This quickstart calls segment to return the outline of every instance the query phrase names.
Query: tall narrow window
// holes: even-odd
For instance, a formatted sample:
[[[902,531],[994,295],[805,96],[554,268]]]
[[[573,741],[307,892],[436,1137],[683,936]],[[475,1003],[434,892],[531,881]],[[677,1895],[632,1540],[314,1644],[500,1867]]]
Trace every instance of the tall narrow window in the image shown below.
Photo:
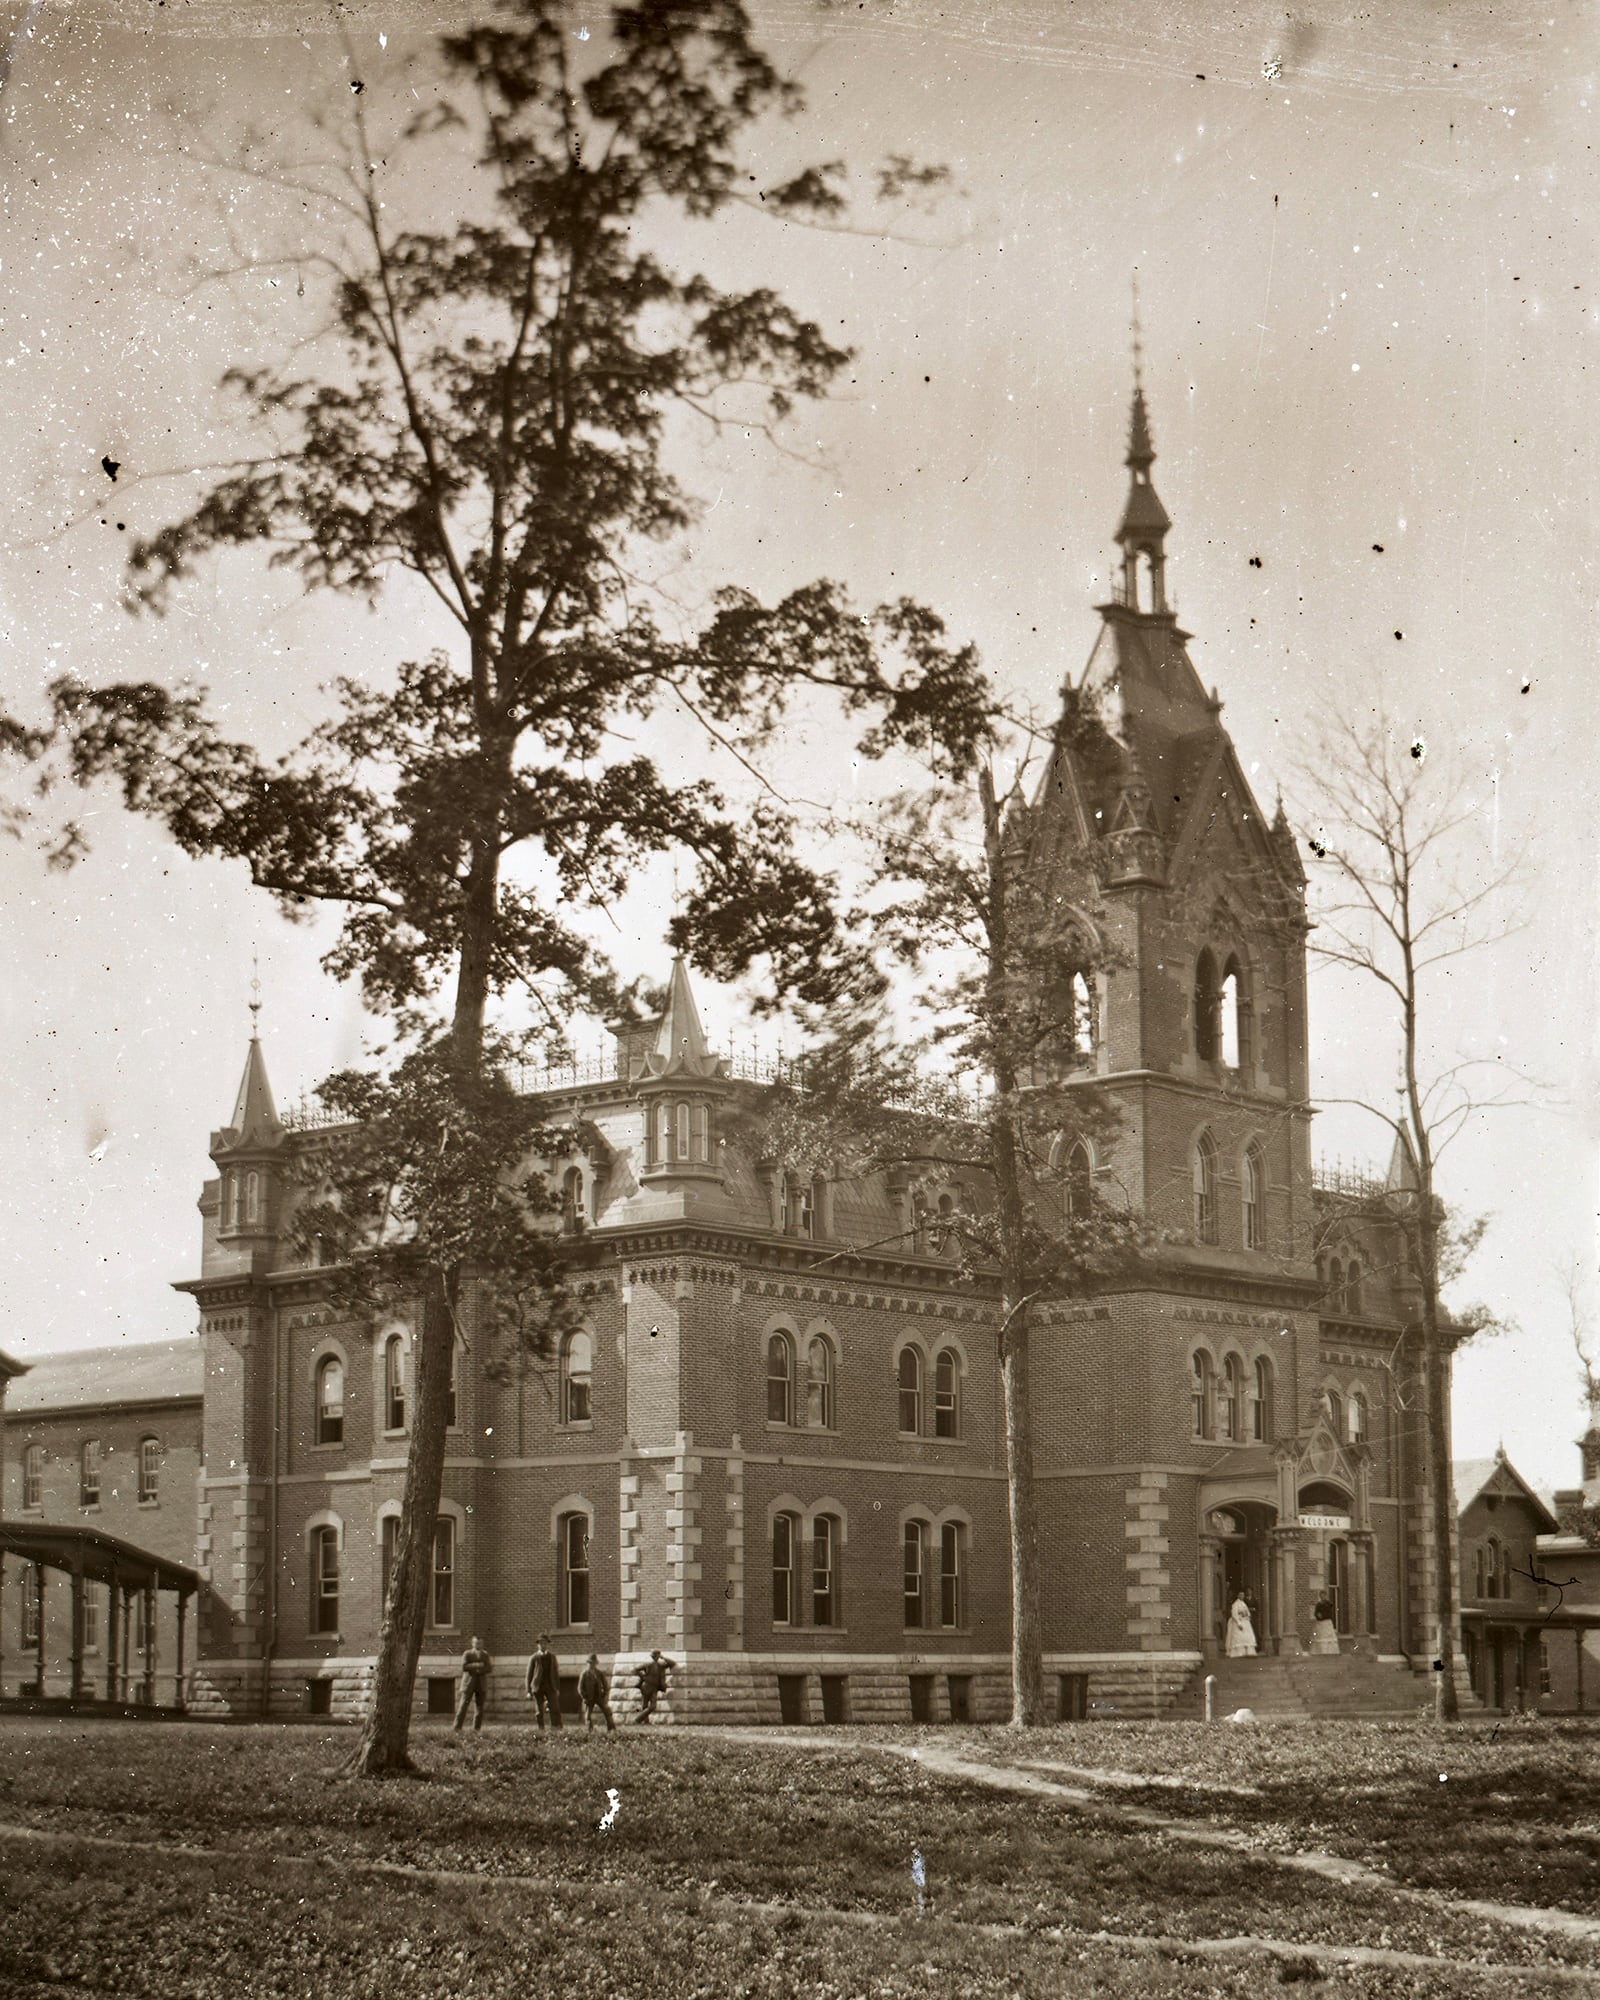
[[[1346,1313],[1352,1316],[1360,1316],[1363,1310],[1362,1267],[1358,1259],[1352,1258],[1347,1269],[1344,1288],[1344,1305]]]
[[[330,1525],[315,1528],[312,1535],[312,1632],[318,1635],[337,1634],[339,1627],[339,1550],[337,1529]]]
[[[940,1529],[940,1624],[947,1628],[960,1627],[964,1622],[964,1594],[963,1529],[960,1523],[945,1522]]]
[[[898,1384],[898,1427],[901,1434],[920,1435],[922,1430],[922,1360],[916,1349],[908,1346],[901,1350],[897,1364]]]
[[[319,1363],[316,1373],[316,1443],[321,1444],[340,1444],[343,1438],[344,1408],[344,1368],[337,1356],[328,1356]]]
[[[905,1525],[903,1545],[903,1583],[904,1625],[906,1630],[920,1630],[926,1625],[925,1577],[927,1528],[923,1522],[911,1521]]]
[[[80,1506],[86,1507],[99,1506],[101,1498],[100,1440],[87,1438],[82,1445],[80,1455]]]
[[[671,1159],[671,1106],[663,1099],[656,1106],[654,1124],[655,1139],[653,1152],[655,1164],[668,1164]]]
[[[1243,1411],[1244,1377],[1242,1364],[1238,1356],[1229,1354],[1224,1360],[1222,1390],[1217,1409],[1217,1433],[1219,1438],[1236,1441],[1243,1437]]]
[[[767,1381],[767,1418],[769,1423],[788,1426],[794,1422],[794,1346],[788,1335],[778,1332],[769,1337]]]
[[[389,1592],[393,1585],[396,1563],[400,1520],[398,1514],[386,1514],[380,1522],[380,1591],[382,1604],[386,1607]]]
[[[1254,1376],[1255,1387],[1252,1434],[1256,1442],[1270,1442],[1274,1434],[1273,1409],[1273,1377],[1272,1364],[1264,1357],[1255,1362]]]
[[[35,1443],[26,1448],[23,1463],[23,1507],[28,1510],[41,1509],[43,1502],[43,1484],[44,1450],[42,1445]]]
[[[1478,1599],[1486,1599],[1490,1594],[1488,1583],[1489,1573],[1488,1552],[1484,1545],[1480,1544],[1475,1547],[1474,1556],[1475,1585],[1474,1594]]]
[[[1191,1415],[1192,1433],[1196,1439],[1210,1439],[1213,1434],[1214,1388],[1213,1364],[1210,1354],[1203,1349],[1193,1356],[1191,1366]]]
[[[772,1565],[773,1625],[790,1625],[793,1621],[796,1524],[792,1515],[781,1513],[774,1515]]]
[[[236,1231],[240,1224],[241,1178],[237,1172],[231,1172],[224,1176],[225,1227],[229,1231]]]
[[[156,1505],[159,1500],[160,1445],[158,1440],[150,1435],[140,1439],[138,1466],[138,1500],[141,1505]]]
[[[590,1619],[589,1521],[585,1513],[573,1512],[560,1517],[561,1580],[560,1615],[562,1623],[569,1627],[588,1626]]]
[[[812,1597],[813,1625],[823,1628],[830,1628],[837,1624],[836,1590],[837,1524],[832,1516],[818,1515],[813,1522],[812,1570]]]
[[[1236,1070],[1240,1067],[1241,1055],[1239,1037],[1239,978],[1236,963],[1230,958],[1225,969],[1220,987],[1218,1011],[1220,1060],[1225,1067]]]
[[[1193,1030],[1196,1055],[1200,1061],[1211,1062],[1217,1059],[1219,1039],[1219,990],[1215,961],[1209,949],[1202,949],[1196,963],[1193,1002]]]
[[[1342,1397],[1336,1389],[1329,1387],[1324,1392],[1324,1404],[1329,1428],[1336,1438],[1343,1435],[1344,1412]]]
[[[386,1343],[384,1353],[385,1399],[385,1426],[390,1432],[404,1430],[406,1421],[405,1347],[401,1337],[393,1334]]]
[[[1081,1220],[1088,1217],[1092,1204],[1093,1168],[1088,1146],[1081,1139],[1071,1147],[1066,1159],[1065,1180],[1068,1213],[1071,1217]]]
[[[1213,1245],[1218,1239],[1217,1178],[1217,1148],[1209,1132],[1202,1132],[1195,1145],[1192,1162],[1194,1222],[1195,1234],[1200,1242]]]
[[[458,1426],[459,1394],[459,1344],[452,1340],[446,1411],[446,1429],[454,1429]]]
[[[1264,1191],[1265,1187],[1264,1157],[1258,1144],[1252,1142],[1244,1155],[1242,1177],[1243,1229],[1244,1247],[1248,1250],[1259,1250],[1265,1247]]]
[[[260,1175],[252,1170],[246,1177],[246,1221],[253,1226],[260,1221],[261,1209]]]
[[[835,1428],[835,1388],[833,1351],[827,1339],[819,1335],[812,1338],[809,1346],[808,1393],[808,1425],[829,1431]]]
[[[450,1516],[441,1515],[436,1520],[433,1546],[431,1623],[434,1627],[447,1628],[454,1625],[455,1547],[455,1522]]]
[[[813,1204],[811,1184],[791,1175],[786,1179],[784,1201],[784,1229],[786,1234],[807,1237],[813,1236]]]
[[[1353,1444],[1360,1444],[1366,1441],[1368,1433],[1368,1410],[1365,1396],[1359,1390],[1351,1393],[1348,1404],[1348,1441]]]
[[[680,1161],[689,1161],[691,1148],[691,1125],[690,1108],[687,1103],[680,1102],[676,1108],[676,1133],[677,1137],[676,1156]]]
[[[1093,1055],[1096,1040],[1093,1001],[1088,981],[1082,971],[1074,974],[1071,983],[1072,1029],[1074,1053],[1083,1056]]]
[[[563,1174],[560,1207],[562,1229],[569,1234],[578,1233],[583,1220],[583,1177],[581,1169],[576,1166],[569,1166]]]
[[[960,1361],[956,1351],[947,1347],[938,1354],[935,1364],[934,1435],[939,1438],[954,1439],[959,1436],[959,1395]]]
[[[1508,1546],[1501,1544],[1498,1549],[1499,1597],[1503,1600],[1509,1600],[1511,1593],[1511,1574],[1510,1551]]]
[[[1344,1292],[1344,1267],[1342,1259],[1335,1257],[1330,1261],[1327,1294],[1327,1302],[1330,1312],[1337,1314],[1343,1310]]]
[[[703,1103],[695,1105],[693,1115],[694,1145],[694,1160],[699,1163],[708,1163],[710,1155],[710,1116],[709,1107]]]
[[[565,1425],[581,1425],[591,1422],[592,1343],[587,1331],[575,1330],[565,1337],[560,1352],[560,1421]]]

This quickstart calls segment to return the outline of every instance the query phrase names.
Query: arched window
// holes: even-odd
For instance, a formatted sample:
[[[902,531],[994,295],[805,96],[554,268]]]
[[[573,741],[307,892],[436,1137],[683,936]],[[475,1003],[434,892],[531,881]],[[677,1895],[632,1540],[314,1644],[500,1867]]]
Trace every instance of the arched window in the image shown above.
[[[101,1502],[100,1440],[91,1438],[83,1442],[80,1453],[80,1507],[97,1507]]]
[[[1065,1183],[1068,1215],[1079,1220],[1089,1216],[1092,1204],[1093,1170],[1088,1144],[1080,1140],[1073,1144],[1067,1155],[1065,1166]]]
[[[1336,1389],[1330,1386],[1323,1391],[1323,1400],[1328,1426],[1336,1438],[1343,1435],[1344,1414],[1342,1397]]]
[[[310,1540],[311,1568],[311,1631],[318,1635],[338,1634],[339,1626],[339,1539],[337,1527],[325,1525],[313,1529]]]
[[[795,1517],[787,1513],[778,1513],[773,1518],[772,1582],[773,1600],[773,1624],[786,1626],[794,1623],[797,1526]]]
[[[384,1365],[385,1426],[389,1432],[404,1430],[406,1421],[405,1345],[400,1335],[391,1335],[385,1344]]]
[[[693,1113],[694,1133],[694,1158],[697,1163],[708,1163],[710,1156],[710,1116],[709,1107],[703,1103],[695,1105]]]
[[[558,1621],[564,1627],[585,1627],[590,1621],[589,1517],[585,1513],[574,1511],[561,1515],[558,1524],[559,1575],[558,1580]]]
[[[813,1625],[830,1629],[837,1624],[837,1575],[838,1523],[832,1515],[820,1514],[813,1520],[812,1555],[812,1597]]]
[[[560,1348],[560,1422],[567,1426],[587,1424],[592,1420],[591,1388],[592,1372],[592,1343],[588,1333],[580,1329],[566,1335]]]
[[[224,1175],[224,1226],[227,1231],[236,1231],[240,1224],[241,1179],[239,1174],[235,1171]]]
[[[1474,1552],[1475,1586],[1474,1595],[1480,1599],[1485,1599],[1491,1594],[1489,1588],[1489,1552],[1484,1544],[1478,1544]]]
[[[1352,1258],[1347,1268],[1344,1286],[1344,1305],[1346,1313],[1352,1316],[1360,1316],[1363,1310],[1362,1267],[1358,1259]]]
[[[159,1504],[160,1443],[158,1439],[148,1435],[140,1438],[138,1461],[138,1504],[149,1506]]]
[[[455,1624],[455,1523],[452,1517],[442,1514],[436,1518],[433,1548],[431,1614],[430,1623],[437,1628],[449,1628]]]
[[[1219,987],[1215,961],[1209,948],[1200,951],[1196,964],[1193,1000],[1193,1028],[1195,1052],[1198,1059],[1205,1062],[1217,1060],[1219,1043]]]
[[[956,1439],[959,1435],[959,1405],[960,1357],[954,1349],[946,1347],[938,1354],[935,1364],[934,1432],[937,1438]]]
[[[1243,1436],[1244,1373],[1242,1363],[1237,1355],[1230,1354],[1225,1358],[1223,1371],[1222,1392],[1218,1405],[1217,1435],[1221,1439],[1239,1441]]]
[[[664,1099],[656,1104],[654,1123],[654,1164],[669,1164],[671,1157],[671,1107]]]
[[[691,1123],[690,1108],[687,1103],[681,1102],[676,1106],[676,1129],[677,1139],[676,1156],[679,1160],[688,1161],[691,1153]]]
[[[1498,1574],[1499,1584],[1498,1595],[1503,1600],[1509,1600],[1511,1593],[1511,1564],[1509,1547],[1502,1543],[1498,1549]]]
[[[922,1359],[917,1350],[909,1345],[901,1349],[897,1365],[898,1395],[898,1427],[901,1434],[920,1435],[922,1430]]]
[[[1210,1439],[1213,1434],[1214,1390],[1214,1372],[1212,1358],[1203,1348],[1192,1356],[1191,1399],[1192,1435],[1198,1439]]]
[[[1096,1044],[1096,1026],[1092,992],[1086,977],[1081,971],[1074,974],[1071,981],[1072,1034],[1074,1053],[1083,1056],[1093,1055]]]
[[[1500,1572],[1500,1545],[1496,1537],[1492,1536],[1488,1539],[1485,1553],[1486,1557],[1486,1582],[1482,1595],[1490,1599],[1498,1598],[1500,1594],[1499,1582]]]
[[[1256,1361],[1254,1371],[1254,1395],[1252,1407],[1252,1436],[1256,1442],[1271,1442],[1274,1433],[1273,1412],[1273,1372],[1271,1362],[1263,1357]]]
[[[794,1421],[794,1347],[789,1335],[777,1331],[769,1338],[767,1378],[767,1417],[770,1424],[792,1426]]]
[[[1259,1250],[1265,1247],[1265,1167],[1263,1153],[1258,1143],[1252,1141],[1244,1155],[1242,1177],[1243,1243],[1246,1250]]]
[[[318,1445],[341,1444],[343,1437],[344,1407],[344,1368],[340,1358],[329,1355],[318,1364],[315,1381],[316,1423],[315,1440]]]
[[[905,1630],[921,1630],[926,1624],[926,1562],[928,1529],[924,1522],[913,1520],[906,1522],[903,1539],[903,1614]]]
[[[1344,1266],[1341,1258],[1335,1257],[1329,1261],[1326,1294],[1326,1304],[1329,1312],[1335,1314],[1342,1310],[1344,1291]]]
[[[1215,1244],[1218,1238],[1217,1177],[1217,1148],[1209,1132],[1202,1132],[1195,1144],[1192,1163],[1194,1222],[1195,1233],[1200,1243]]]
[[[1241,1071],[1251,1063],[1251,1007],[1244,973],[1237,956],[1230,955],[1224,967],[1219,998],[1219,1041],[1221,1062],[1228,1068]]]
[[[808,1395],[807,1422],[811,1427],[827,1430],[835,1429],[835,1373],[833,1348],[825,1336],[817,1335],[810,1340],[808,1354]]]
[[[561,1195],[561,1226],[566,1233],[578,1233],[583,1220],[583,1177],[581,1169],[575,1165],[567,1168],[563,1175]]]
[[[34,1442],[26,1448],[23,1464],[23,1507],[28,1510],[41,1509],[43,1502],[44,1447]]]
[[[940,1525],[940,1625],[946,1628],[957,1628],[965,1624],[964,1581],[965,1570],[964,1527],[961,1523],[948,1521]]]
[[[1353,1444],[1365,1443],[1368,1435],[1368,1409],[1365,1395],[1359,1391],[1353,1391],[1348,1402],[1348,1441]]]

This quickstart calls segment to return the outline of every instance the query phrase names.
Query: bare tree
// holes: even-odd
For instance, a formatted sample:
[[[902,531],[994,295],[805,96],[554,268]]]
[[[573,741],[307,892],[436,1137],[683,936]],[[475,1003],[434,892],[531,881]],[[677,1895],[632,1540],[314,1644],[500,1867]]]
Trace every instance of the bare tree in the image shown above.
[[[1432,1621],[1437,1641],[1436,1713],[1441,1721],[1459,1719],[1454,1667],[1457,1612],[1451,1557],[1457,1528],[1451,1474],[1450,1355],[1466,1336],[1482,1329],[1488,1315],[1451,1316],[1440,1297],[1479,1231],[1453,1238],[1437,1189],[1439,1162],[1451,1144],[1488,1108],[1527,1100],[1498,1064],[1466,1058],[1435,1067],[1427,1025],[1439,969],[1503,940],[1511,928],[1499,920],[1501,898],[1517,870],[1514,860],[1474,872],[1468,837],[1479,808],[1447,773],[1432,771],[1423,741],[1402,741],[1381,714],[1375,721],[1342,721],[1328,727],[1304,773],[1310,811],[1307,838],[1321,884],[1311,949],[1325,963],[1349,968],[1376,983],[1390,1003],[1397,1037],[1398,1108],[1364,1105],[1395,1134],[1399,1170],[1389,1202],[1404,1236],[1418,1301],[1428,1513],[1434,1547]],[[1501,1081],[1477,1084],[1492,1067]]]

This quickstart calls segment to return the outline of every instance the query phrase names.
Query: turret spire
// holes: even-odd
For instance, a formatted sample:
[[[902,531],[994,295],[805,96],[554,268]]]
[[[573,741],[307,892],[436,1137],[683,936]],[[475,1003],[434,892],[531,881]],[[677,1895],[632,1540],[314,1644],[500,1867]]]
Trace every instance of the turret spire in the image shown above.
[[[1126,461],[1130,474],[1130,486],[1117,536],[1122,552],[1121,602],[1127,609],[1165,615],[1167,611],[1164,578],[1164,536],[1172,524],[1151,482],[1150,473],[1155,457],[1143,379],[1143,350],[1137,284],[1135,273],[1132,323],[1134,384]]]

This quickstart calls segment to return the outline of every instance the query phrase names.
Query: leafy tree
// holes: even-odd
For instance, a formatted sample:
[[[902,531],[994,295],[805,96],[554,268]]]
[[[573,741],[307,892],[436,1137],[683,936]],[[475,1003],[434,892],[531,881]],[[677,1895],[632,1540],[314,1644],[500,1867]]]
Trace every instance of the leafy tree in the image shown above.
[[[862,918],[883,961],[913,975],[930,1019],[923,1035],[890,1039],[875,989],[811,1060],[803,1096],[791,1094],[769,1117],[764,1145],[773,1154],[843,1173],[886,1172],[915,1210],[908,1233],[918,1248],[952,1257],[968,1280],[998,1291],[996,1345],[1004,1396],[1011,1558],[1013,1724],[1032,1728],[1050,1720],[1045,1701],[1030,1366],[1033,1335],[1048,1325],[1041,1308],[1094,1296],[1152,1242],[1144,1220],[1088,1162],[1107,1153],[1119,1126],[1118,1108],[1093,1073],[1099,981],[1117,963],[1093,859],[1086,849],[1048,845],[1017,783],[1001,803],[993,734],[976,771],[901,797],[868,832],[877,894]],[[1061,728],[1094,738],[1099,719],[1070,689]]]
[[[583,921],[623,892],[646,856],[684,850],[696,872],[671,938],[724,978],[765,963],[771,1001],[823,1002],[864,971],[834,912],[831,883],[802,857],[785,810],[770,799],[742,813],[705,782],[669,783],[648,754],[616,755],[617,725],[673,702],[749,747],[804,693],[860,719],[864,755],[909,749],[954,772],[968,768],[988,701],[974,655],[949,646],[936,616],[905,600],[858,616],[835,584],[818,581],[772,606],[727,589],[703,631],[681,640],[661,626],[637,574],[642,551],[685,530],[696,512],[665,451],[674,414],[770,425],[827,390],[851,357],[769,287],[735,292],[663,259],[661,218],[705,224],[752,195],[768,213],[827,221],[847,199],[837,162],[756,189],[739,152],[758,120],[797,112],[802,98],[755,45],[737,0],[658,0],[613,9],[609,39],[579,54],[563,6],[526,0],[508,18],[440,40],[436,99],[401,140],[414,173],[429,147],[447,172],[471,161],[487,208],[447,229],[407,228],[392,219],[357,99],[354,153],[306,272],[328,274],[334,331],[315,368],[240,367],[227,377],[265,449],[220,475],[184,516],[132,549],[135,602],[156,613],[215,551],[253,548],[312,587],[376,599],[395,565],[433,593],[451,640],[400,665],[392,685],[339,680],[332,717],[278,762],[222,731],[202,691],[57,682],[44,727],[7,723],[6,744],[82,785],[110,775],[129,809],[158,818],[187,854],[239,859],[290,914],[324,903],[344,913],[327,965],[395,1019],[419,1063],[380,1087],[340,1080],[329,1096],[380,1133],[344,1156],[336,1202],[367,1286],[413,1280],[422,1308],[404,1514],[359,1767],[368,1774],[406,1768],[411,1694],[422,1634],[460,1287],[478,1266],[512,1257],[516,1204],[486,1195],[468,1135],[507,1173],[525,1133],[486,1074],[485,1039],[496,1003],[532,1007],[537,1032],[559,1046],[574,1011],[614,1006],[619,992]],[[356,1227],[391,1185],[409,1216],[404,1248]],[[877,186],[889,198],[937,177],[892,159]]]
[[[1491,1322],[1481,1309],[1452,1317],[1441,1296],[1475,1246],[1482,1225],[1453,1230],[1437,1190],[1438,1163],[1450,1144],[1488,1109],[1516,1101],[1499,1065],[1500,1081],[1484,1089],[1475,1083],[1485,1066],[1468,1060],[1435,1067],[1430,1061],[1427,1023],[1437,973],[1509,934],[1497,912],[1516,863],[1469,875],[1461,843],[1477,812],[1445,775],[1430,769],[1422,742],[1403,743],[1383,717],[1330,726],[1305,774],[1309,847],[1323,879],[1310,947],[1324,962],[1352,969],[1382,989],[1396,1027],[1399,1109],[1367,1105],[1394,1133],[1401,1172],[1386,1205],[1401,1227],[1418,1298],[1429,1519],[1434,1554],[1432,1618],[1441,1661],[1435,1698],[1440,1719],[1454,1722],[1460,1714],[1454,1671],[1457,1613],[1452,1562],[1457,1530],[1451,1473],[1450,1354],[1462,1341]]]

